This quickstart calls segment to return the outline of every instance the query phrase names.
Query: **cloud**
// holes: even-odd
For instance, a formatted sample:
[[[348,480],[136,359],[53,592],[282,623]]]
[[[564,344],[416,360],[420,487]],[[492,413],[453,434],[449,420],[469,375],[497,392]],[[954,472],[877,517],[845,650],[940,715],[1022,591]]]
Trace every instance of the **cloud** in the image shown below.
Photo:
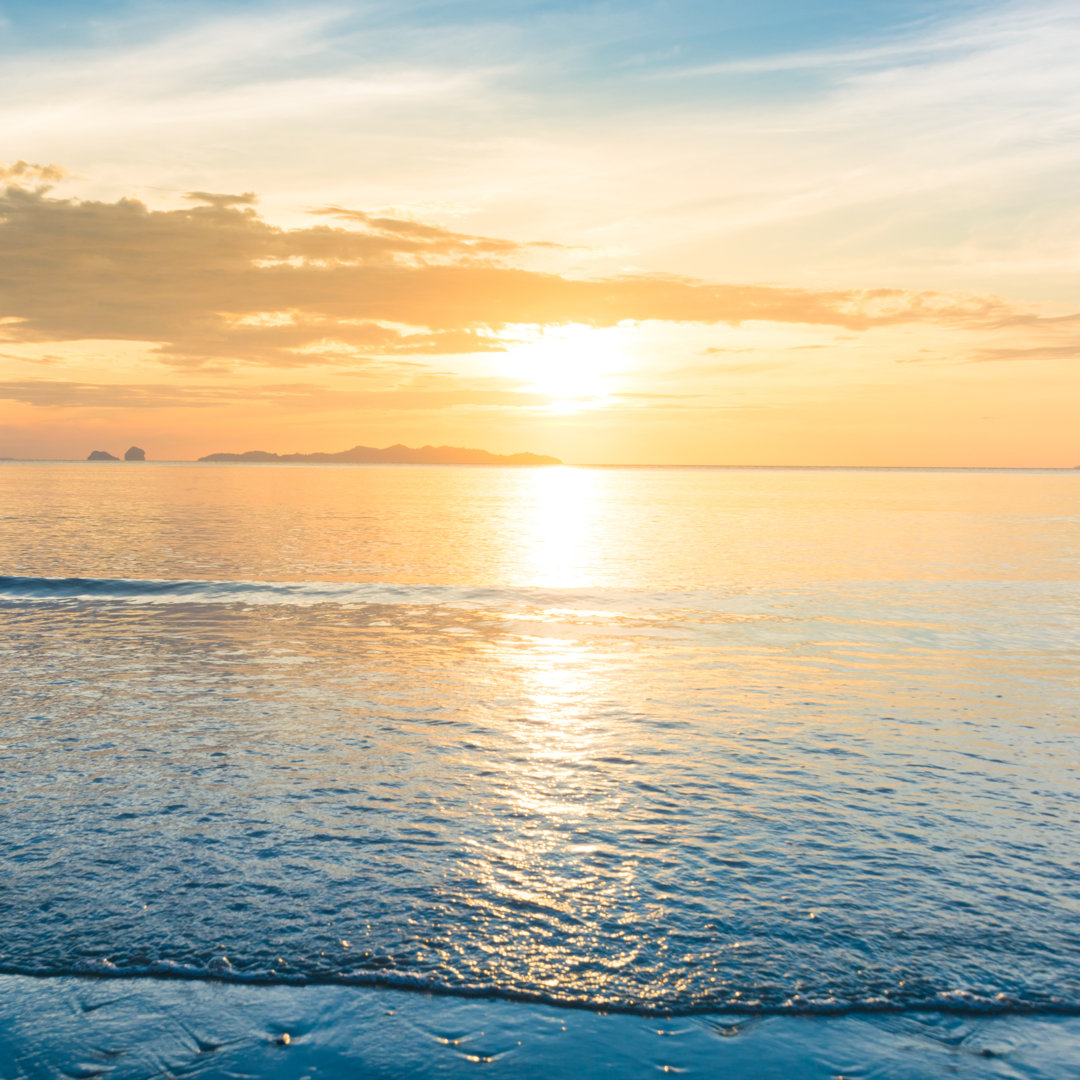
[[[107,27],[109,32],[65,35],[67,45],[47,37],[40,47],[0,48],[0,128],[8,139],[24,133],[37,145],[82,145],[95,161],[131,161],[145,146],[140,135],[162,140],[157,160],[201,158],[220,136],[223,152],[232,158],[252,152],[251,134],[311,133],[312,122],[331,116],[345,120],[353,132],[357,110],[381,118],[400,109],[426,110],[468,94],[477,78],[458,63],[434,67],[422,53],[414,58],[388,56],[384,34],[359,32],[365,15],[337,4],[296,6],[263,5],[256,11],[213,14],[188,11],[184,5],[158,5],[153,19],[144,12],[127,18],[115,12],[81,22],[73,16],[71,28]],[[308,156],[301,153],[279,163],[280,169]]]
[[[678,67],[655,72],[652,77],[663,80],[732,75],[754,75],[823,70],[835,75],[838,71],[857,70],[925,61],[936,54],[959,51],[965,43],[953,37],[944,40],[926,39],[909,36],[907,40],[892,42],[886,45],[859,48],[814,50],[790,53],[769,54],[690,67]]]
[[[339,389],[310,384],[268,384],[254,387],[214,385],[180,386],[149,383],[94,383],[58,380],[26,379],[0,381],[0,399],[43,408],[82,409],[144,409],[225,407],[237,404],[265,404],[304,409],[369,409],[379,411],[438,411],[458,407],[548,406],[554,400],[548,395],[506,388],[502,380],[490,379],[451,385],[448,380],[414,380],[394,389],[365,391]]]
[[[701,52],[645,46],[669,25],[596,8],[547,20],[548,38],[530,16],[492,19],[486,9],[467,19],[383,17],[368,5],[293,8],[195,20],[175,14],[155,22],[118,20],[96,48],[23,50],[0,64],[0,126],[25,154],[45,159],[61,150],[73,166],[114,178],[132,169],[146,182],[169,186],[195,168],[232,191],[252,186],[351,206],[351,198],[387,205],[481,208],[489,220],[543,220],[547,236],[573,243],[586,238],[641,265],[781,280],[812,251],[816,281],[899,280],[905,262],[925,274],[928,255],[950,264],[951,281],[972,281],[971,244],[1000,260],[1030,265],[1047,258],[1069,261],[1075,248],[1059,226],[1077,180],[1080,20],[1075,3],[1010,3],[943,5],[927,18],[884,27],[876,17],[835,28],[837,38],[805,53],[744,56],[734,39],[717,47],[718,77],[672,78],[671,65]],[[566,18],[588,18],[590,35],[567,33]],[[564,119],[572,95],[575,123]],[[752,47],[776,46],[767,35]],[[499,36],[513,24],[512,42]]]
[[[24,160],[19,160],[8,167],[0,163],[0,182],[20,185],[32,181],[37,181],[46,185],[58,182],[66,178],[69,174],[68,170],[58,165],[52,164],[40,164],[30,163]]]
[[[240,194],[225,194],[200,191],[189,191],[183,197],[190,201],[207,204],[216,208],[226,208],[234,206],[254,205],[258,201],[255,193],[251,192]]]
[[[790,362],[783,362],[772,360],[751,361],[687,365],[671,370],[669,376],[680,379],[697,379],[708,380],[718,378],[724,378],[734,375],[761,374],[790,367]],[[760,350],[731,350],[734,351],[751,351],[756,352]]]
[[[206,407],[224,403],[221,388],[196,388],[163,386],[159,384],[95,384],[58,380],[27,379],[0,381],[0,399],[42,407],[75,408],[153,408],[184,406]]]
[[[410,238],[426,244],[438,246],[448,251],[470,251],[497,254],[507,254],[519,251],[526,246],[539,246],[554,247],[559,245],[543,244],[523,245],[507,240],[471,236],[454,232],[432,225],[411,220],[375,215],[359,210],[333,206],[327,206],[309,211],[311,215],[332,217],[362,224],[377,233],[391,237]]]
[[[970,357],[971,361],[978,362],[1048,360],[1080,360],[1080,342],[1074,344],[987,348],[979,350]]]
[[[453,232],[438,226],[329,206],[323,211],[357,226],[276,227],[257,214],[254,195],[191,194],[198,204],[175,210],[152,210],[134,198],[105,202],[56,198],[46,191],[9,187],[0,199],[0,331],[9,341],[50,342],[91,339],[152,342],[165,363],[193,366],[225,360],[273,367],[361,363],[368,357],[492,351],[502,347],[497,335],[510,324],[612,326],[627,320],[733,324],[755,321],[833,326],[855,331],[910,322],[965,327],[997,325],[1025,316],[1001,299],[888,289],[819,290],[707,282],[673,275],[623,274],[601,278],[573,277],[523,268],[525,245]]]

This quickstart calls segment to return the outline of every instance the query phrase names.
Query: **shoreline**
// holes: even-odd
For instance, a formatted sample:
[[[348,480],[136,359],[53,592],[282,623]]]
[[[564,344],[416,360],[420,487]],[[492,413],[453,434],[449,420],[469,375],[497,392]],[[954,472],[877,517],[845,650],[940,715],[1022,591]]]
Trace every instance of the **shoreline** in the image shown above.
[[[137,1078],[164,1075],[292,1077],[369,1077],[474,1076],[478,1067],[490,1078],[688,1075],[813,1080],[850,1076],[923,1080],[942,1076],[1066,1078],[1080,1048],[1080,1017],[1049,1013],[974,1014],[952,1011],[856,1012],[798,1015],[717,1013],[662,1017],[373,986],[258,984],[186,978],[0,975],[0,1079],[44,1076]]]
[[[592,1001],[577,997],[483,986],[456,985],[397,977],[376,971],[335,975],[290,975],[282,972],[252,973],[168,963],[142,968],[123,969],[106,962],[102,965],[59,971],[38,971],[0,965],[0,979],[47,981],[67,979],[118,984],[148,982],[204,983],[213,985],[294,990],[321,989],[386,992],[440,999],[498,1002],[510,1005],[628,1017],[651,1022],[704,1019],[722,1016],[733,1022],[745,1023],[767,1018],[819,1018],[936,1015],[983,1020],[1016,1017],[1062,1017],[1080,1020],[1080,1001],[1016,999],[1003,992],[991,998],[966,991],[946,991],[929,998],[904,1001],[883,996],[858,1000],[805,998],[801,993],[783,1002],[754,1000],[688,1004],[636,1004]]]

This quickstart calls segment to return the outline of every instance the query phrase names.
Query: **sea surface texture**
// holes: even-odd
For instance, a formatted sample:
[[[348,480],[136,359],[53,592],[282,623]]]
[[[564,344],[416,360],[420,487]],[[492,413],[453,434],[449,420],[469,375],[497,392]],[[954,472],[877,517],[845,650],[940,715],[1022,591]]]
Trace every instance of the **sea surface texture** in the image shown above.
[[[1080,472],[905,471],[7,464],[0,466],[0,822],[0,970],[10,973],[167,974],[290,982],[373,982],[641,1011],[943,1007],[1080,1010],[1080,648]]]

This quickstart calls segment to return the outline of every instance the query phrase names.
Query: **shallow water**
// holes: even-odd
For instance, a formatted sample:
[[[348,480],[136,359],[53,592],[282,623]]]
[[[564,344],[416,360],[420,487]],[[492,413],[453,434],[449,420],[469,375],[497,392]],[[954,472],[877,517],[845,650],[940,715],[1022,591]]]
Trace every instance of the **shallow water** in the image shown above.
[[[284,981],[367,980],[637,1010],[948,1006],[1080,1010],[1080,730],[1076,670],[1080,641],[1080,473],[247,466],[0,465],[0,662],[4,692],[0,750],[0,971],[47,974],[169,972]]]

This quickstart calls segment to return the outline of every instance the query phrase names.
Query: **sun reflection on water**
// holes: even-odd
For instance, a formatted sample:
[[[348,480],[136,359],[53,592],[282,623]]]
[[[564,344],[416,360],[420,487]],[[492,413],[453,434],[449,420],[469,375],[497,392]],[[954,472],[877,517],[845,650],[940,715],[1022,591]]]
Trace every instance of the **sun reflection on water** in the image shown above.
[[[560,829],[583,821],[598,810],[599,789],[607,786],[596,762],[613,734],[604,716],[605,680],[599,673],[604,669],[586,642],[534,635],[519,635],[505,638],[494,646],[494,658],[505,682],[515,686],[512,709],[504,717],[509,744],[503,787],[504,797],[517,816],[542,832],[557,823]]]
[[[477,852],[473,869],[489,899],[486,914],[499,924],[501,939],[493,945],[491,961],[496,969],[511,955],[526,963],[535,982],[560,994],[566,965],[589,956],[587,979],[600,997],[620,966],[633,960],[633,945],[602,960],[592,936],[604,914],[633,902],[636,892],[637,860],[624,850],[615,860],[609,832],[623,801],[619,779],[603,763],[614,753],[618,725],[610,708],[615,690],[606,666],[588,639],[516,634],[492,643],[493,659],[514,689],[514,710],[505,715],[507,751],[499,790],[504,809],[498,833]]]
[[[594,475],[588,470],[569,467],[530,470],[528,488],[521,506],[521,585],[537,587],[566,588],[590,587],[595,584],[593,549],[601,523],[601,509]]]

